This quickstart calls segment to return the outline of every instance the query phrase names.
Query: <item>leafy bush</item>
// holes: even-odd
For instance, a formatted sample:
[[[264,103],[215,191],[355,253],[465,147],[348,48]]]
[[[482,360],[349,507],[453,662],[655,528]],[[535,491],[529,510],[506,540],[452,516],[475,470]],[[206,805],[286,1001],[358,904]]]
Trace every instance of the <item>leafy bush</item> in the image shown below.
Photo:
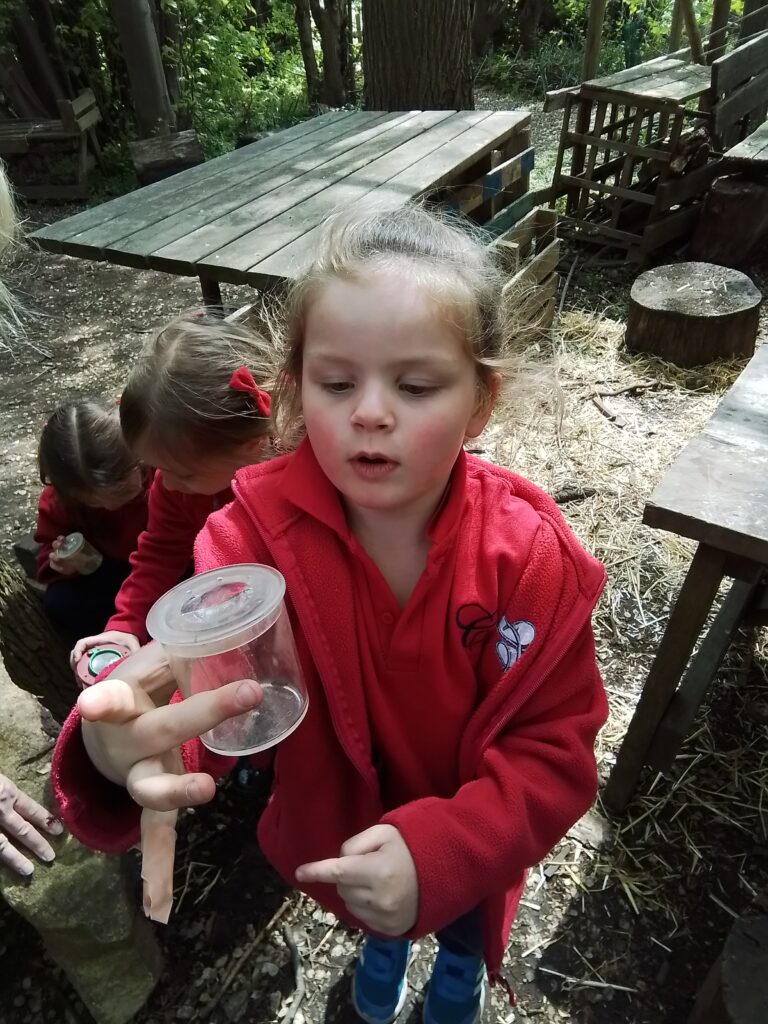
[[[570,41],[554,34],[550,34],[543,37],[532,53],[524,53],[521,49],[511,53],[499,51],[479,68],[476,77],[477,84],[490,86],[523,97],[535,96],[540,97],[547,91],[577,84],[580,80],[584,49],[583,39]],[[624,67],[624,56],[621,44],[610,38],[603,42],[600,58],[599,74],[608,74]]]

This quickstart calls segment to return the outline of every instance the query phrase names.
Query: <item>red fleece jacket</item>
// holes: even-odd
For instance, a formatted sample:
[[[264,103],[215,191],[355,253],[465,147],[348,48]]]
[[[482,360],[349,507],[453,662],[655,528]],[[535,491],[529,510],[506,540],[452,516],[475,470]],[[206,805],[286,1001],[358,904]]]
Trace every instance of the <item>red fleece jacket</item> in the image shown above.
[[[163,484],[161,471],[157,471],[149,493],[147,525],[130,556],[131,571],[115,598],[115,613],[106,624],[105,630],[117,630],[133,634],[143,642],[147,640],[146,617],[149,610],[157,599],[179,582],[192,561],[194,541],[210,514],[232,500],[231,488],[214,495],[189,494],[168,489]]]
[[[48,562],[53,543],[57,537],[79,530],[93,546],[106,557],[117,561],[128,562],[140,535],[147,525],[148,511],[148,489],[144,490],[137,498],[116,510],[65,505],[57,496],[52,486],[46,484],[39,499],[37,521],[34,538],[41,546],[37,556],[37,578],[40,582],[55,583],[68,578],[51,569]]]
[[[259,823],[259,841],[267,857],[290,883],[298,865],[337,854],[343,841],[380,820],[397,826],[409,847],[419,876],[419,910],[412,936],[434,932],[478,904],[483,915],[486,959],[491,972],[499,968],[527,868],[538,862],[590,805],[596,792],[595,737],[608,711],[595,660],[590,614],[605,581],[602,567],[580,547],[553,501],[528,481],[462,453],[454,470],[449,496],[431,526],[432,545],[422,580],[402,615],[424,613],[424,644],[444,644],[456,678],[471,679],[476,697],[447,776],[459,779],[453,791],[443,795],[424,795],[385,810],[373,757],[366,694],[375,681],[366,677],[365,646],[355,629],[357,596],[349,566],[361,552],[346,528],[340,502],[305,441],[297,453],[236,474],[234,503],[209,519],[194,548],[198,570],[250,560],[273,564],[286,576],[288,605],[310,696],[308,714],[299,728],[276,748],[274,793]],[[76,710],[64,726],[54,754],[52,778],[64,822],[82,842],[111,853],[137,841],[139,811],[124,791],[104,780],[87,761]],[[230,765],[193,740],[181,750],[187,769],[220,773]],[[355,925],[333,886],[319,885],[307,889],[322,904]],[[441,724],[438,707],[442,680],[423,677],[436,699],[436,711],[422,729],[425,746]]]

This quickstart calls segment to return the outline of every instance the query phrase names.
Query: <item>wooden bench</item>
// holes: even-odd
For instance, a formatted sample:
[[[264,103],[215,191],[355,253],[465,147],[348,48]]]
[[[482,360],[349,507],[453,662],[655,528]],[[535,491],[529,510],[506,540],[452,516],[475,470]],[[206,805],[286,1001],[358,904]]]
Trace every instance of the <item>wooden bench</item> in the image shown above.
[[[604,794],[605,804],[613,810],[623,810],[632,796],[645,763],[662,772],[670,766],[740,624],[765,621],[763,580],[768,564],[768,344],[760,348],[716,410],[702,433],[688,444],[647,501],[642,522],[697,541],[698,546],[666,628]],[[692,660],[691,655],[713,605],[723,578],[735,580]]]
[[[18,119],[0,120],[0,156],[10,156],[27,154],[39,144],[73,141],[77,143],[77,165],[75,182],[67,184],[42,183],[33,185],[15,181],[16,192],[27,198],[36,199],[48,198],[65,199],[85,198],[87,194],[87,178],[89,159],[88,142],[98,158],[100,153],[93,126],[101,119],[93,91],[88,88],[74,100],[58,100],[60,118],[56,119],[28,120]]]

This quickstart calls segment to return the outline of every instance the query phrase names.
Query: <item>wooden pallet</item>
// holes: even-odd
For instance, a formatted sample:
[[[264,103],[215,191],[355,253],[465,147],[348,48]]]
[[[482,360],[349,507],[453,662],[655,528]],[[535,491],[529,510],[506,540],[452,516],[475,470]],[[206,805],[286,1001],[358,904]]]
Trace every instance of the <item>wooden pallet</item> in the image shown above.
[[[493,240],[489,246],[497,261],[511,275],[503,290],[503,298],[510,308],[510,314],[525,329],[544,331],[552,325],[555,312],[555,297],[558,280],[556,271],[560,254],[560,242],[557,236],[558,214],[552,209],[536,208]]]

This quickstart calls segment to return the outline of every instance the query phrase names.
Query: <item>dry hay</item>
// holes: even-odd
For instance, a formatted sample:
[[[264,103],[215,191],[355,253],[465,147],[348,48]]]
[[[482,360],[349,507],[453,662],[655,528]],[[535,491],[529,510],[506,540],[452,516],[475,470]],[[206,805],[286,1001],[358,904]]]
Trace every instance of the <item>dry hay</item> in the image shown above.
[[[608,776],[667,621],[670,608],[690,563],[693,545],[679,537],[645,527],[641,521],[645,500],[689,438],[699,432],[745,364],[725,362],[684,370],[645,355],[633,356],[623,350],[623,323],[574,310],[561,316],[548,340],[539,344],[538,359],[553,359],[564,402],[560,418],[545,401],[531,402],[525,410],[515,407],[513,387],[508,414],[499,418],[482,439],[483,453],[565,499],[561,507],[576,534],[605,564],[609,580],[595,615],[597,650],[611,705],[610,718],[598,741],[598,763],[602,783]],[[723,750],[713,739],[706,717],[702,715],[668,778],[646,779],[626,818],[620,819],[613,847],[584,858],[584,850],[570,843],[570,871],[574,884],[591,891],[609,886],[620,887],[633,913],[661,911],[676,929],[676,910],[669,894],[706,863],[710,836],[720,823],[754,842],[768,839],[768,796],[762,803],[768,780],[768,747],[765,727],[758,724],[744,743]],[[718,678],[718,686],[745,676],[737,651]],[[538,892],[546,877],[533,872],[527,892]],[[739,872],[746,900],[752,895],[748,881]],[[722,897],[720,907],[735,912]],[[757,660],[766,652],[759,643]]]

